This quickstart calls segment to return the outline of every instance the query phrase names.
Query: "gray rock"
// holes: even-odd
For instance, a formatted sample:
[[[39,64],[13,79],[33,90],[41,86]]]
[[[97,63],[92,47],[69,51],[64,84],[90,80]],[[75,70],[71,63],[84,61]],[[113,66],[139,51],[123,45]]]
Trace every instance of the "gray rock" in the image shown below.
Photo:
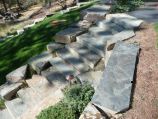
[[[47,47],[48,52],[52,53],[64,47],[64,45],[65,44],[52,42],[48,44]]]
[[[72,65],[68,64],[61,59],[60,57],[55,57],[57,58],[52,58],[54,59],[50,60],[50,62],[60,73],[61,71],[61,75],[62,73],[66,79],[66,76],[71,75],[72,75],[76,76],[78,73],[78,72]]]
[[[106,112],[109,112],[114,114],[129,108],[130,102],[131,93],[132,87],[132,83],[131,83],[133,80],[136,62],[136,59],[138,54],[139,48],[137,45],[133,44],[126,44],[122,42],[120,42],[116,44],[113,50],[113,52],[110,58],[103,74],[103,76],[100,82],[92,99],[92,103],[97,106],[99,107]]]
[[[77,28],[68,28],[66,29],[65,29],[57,33],[54,38],[56,42],[61,43],[66,43],[64,44],[70,43],[76,41],[76,37],[86,32],[86,30],[85,29]]]
[[[85,72],[89,70],[89,66],[86,64],[84,62],[81,58],[72,54],[67,48],[65,48],[58,50],[57,53],[59,57],[60,57],[67,62],[75,67],[80,73]]]
[[[17,91],[24,85],[21,83],[13,83],[15,84],[12,84],[8,85],[10,84],[5,84],[0,90],[0,95],[3,99],[8,100],[12,99],[12,97],[16,95]]]
[[[7,81],[11,83],[22,82],[22,79],[23,81],[26,77],[28,69],[28,65],[25,65],[17,69],[6,75],[6,77]]]
[[[44,66],[47,65],[50,59],[51,60],[53,57],[53,55],[48,52],[44,52],[39,55],[35,56],[28,60],[28,63],[32,68],[34,70],[37,72],[40,72],[42,67],[46,67]]]
[[[77,76],[77,77],[83,85],[84,83],[89,82],[94,88],[95,89],[96,89],[99,83],[103,73],[102,71],[92,71],[84,73],[83,73]]]
[[[90,13],[86,14],[83,18],[83,20],[86,20],[90,22],[95,23],[98,21],[103,20],[105,19],[105,15],[102,16],[97,14]]]
[[[0,113],[1,119],[13,119],[13,118],[10,114],[7,109],[3,109],[5,110],[0,110]]]
[[[42,61],[44,62],[40,61],[42,62],[37,62],[35,65],[37,74],[41,74],[41,71],[45,70],[51,66],[50,62],[48,61]]]
[[[95,52],[91,50],[87,47],[84,45],[77,42],[73,43],[72,43],[68,45],[67,46],[67,47],[71,53],[75,54],[73,55],[77,55],[77,56],[82,58],[85,63],[86,61],[86,65],[87,64],[93,69],[97,63],[101,58],[102,57],[96,54],[98,53],[95,53]]]
[[[94,71],[104,71],[105,67],[105,58],[102,58],[96,65],[94,68]],[[106,57],[106,56],[105,55],[105,57]]]
[[[91,27],[93,23],[86,20],[81,20],[83,21],[80,21],[77,23],[71,25],[70,27],[73,27],[78,28],[76,27],[80,28],[87,29]]]
[[[105,119],[107,118],[103,117],[101,113],[97,110],[95,106],[90,103],[89,103],[84,110],[79,118],[80,119]]]

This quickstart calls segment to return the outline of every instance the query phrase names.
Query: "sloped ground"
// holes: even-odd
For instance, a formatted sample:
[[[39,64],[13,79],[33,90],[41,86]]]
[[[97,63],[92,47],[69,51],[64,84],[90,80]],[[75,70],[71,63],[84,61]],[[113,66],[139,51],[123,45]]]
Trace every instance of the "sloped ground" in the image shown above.
[[[135,41],[140,43],[141,50],[139,58],[139,61],[137,69],[136,80],[136,84],[134,93],[132,106],[130,110],[125,113],[124,114],[123,118],[126,119],[158,119],[158,49],[157,51],[155,47],[156,41],[156,33],[153,26],[152,25],[148,25],[146,29],[142,29],[142,30],[136,32],[136,36],[133,38]]]

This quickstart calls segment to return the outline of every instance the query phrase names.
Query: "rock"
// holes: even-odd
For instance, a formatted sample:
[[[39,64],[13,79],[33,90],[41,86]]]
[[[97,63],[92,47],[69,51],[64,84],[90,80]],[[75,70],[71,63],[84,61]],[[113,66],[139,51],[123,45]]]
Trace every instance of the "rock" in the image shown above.
[[[39,73],[43,70],[49,67],[49,59],[50,61],[53,57],[53,55],[48,52],[44,52],[39,55],[33,57],[28,60],[28,64],[30,65],[32,69],[36,71],[38,73]]]
[[[105,18],[104,14],[103,16],[102,16],[95,14],[91,14],[90,13],[86,14],[83,18],[83,20],[88,20],[86,21],[94,23],[98,21],[106,19]]]
[[[79,28],[87,29],[91,27],[93,23],[86,20],[81,20],[83,21],[80,21],[77,23],[71,25],[70,27]]]
[[[94,71],[104,71],[105,67],[105,58],[102,58],[96,65],[94,68]],[[106,56],[105,55],[105,57],[106,57]]]
[[[24,29],[20,29],[18,30],[17,31],[17,35],[19,35],[23,33],[24,31]]]
[[[77,56],[72,54],[68,49],[69,48],[64,48],[59,50],[58,49],[57,53],[59,57],[60,57],[67,62],[72,65],[74,66],[72,67],[75,67],[80,73],[88,71],[90,69],[88,65],[85,63],[84,62],[81,58]]]
[[[34,20],[34,24],[36,24],[42,21],[46,18],[46,16],[44,17],[38,18]]]
[[[28,67],[28,65],[25,65],[15,70],[8,74],[7,73],[6,80],[11,83],[21,82],[26,79],[27,75]]]
[[[84,110],[81,115],[79,119],[105,119],[107,118],[103,117],[101,113],[97,110],[95,106],[90,103],[89,103]]]
[[[13,118],[13,119],[17,119],[28,109],[30,108],[28,107],[27,106],[20,98],[16,98],[16,99],[10,101],[6,101],[5,104],[9,112]]]
[[[64,47],[64,45],[65,44],[52,42],[48,44],[47,47],[48,52],[52,53]]]
[[[109,60],[99,84],[92,99],[92,103],[102,109],[103,111],[115,114],[129,108],[131,95],[132,87],[132,83],[134,76],[136,61],[139,50],[139,46],[134,44],[127,44],[122,42],[118,42],[115,46],[113,50],[113,52]]]
[[[13,83],[15,84],[12,84],[8,85],[10,84],[5,84],[0,90],[0,97],[1,97],[6,100],[11,100],[13,96],[15,96],[18,90],[22,87],[23,87],[23,84],[21,83]]]
[[[84,73],[78,75],[77,77],[83,85],[84,83],[89,82],[94,88],[95,89],[96,89],[99,83],[103,73],[102,71],[92,71]]]
[[[56,34],[54,38],[56,42],[61,43],[65,43],[66,44],[76,41],[76,37],[86,32],[86,30],[85,29],[75,28],[68,28],[66,29],[61,31]]]
[[[33,23],[25,26],[24,25],[24,30],[26,30],[34,26],[36,24]]]
[[[133,29],[138,27],[142,24],[140,23],[143,23],[143,20],[140,20],[134,17],[124,13],[119,13],[117,14],[111,14],[107,15],[106,19],[109,20],[110,20],[115,23],[127,29]]]
[[[13,118],[10,114],[7,109],[3,109],[5,110],[0,110],[0,113],[1,119],[13,119]]]
[[[50,62],[60,73],[61,71],[61,75],[62,73],[65,78],[67,77],[65,76],[71,75],[75,76],[78,75],[79,72],[75,69],[72,65],[68,64],[61,59],[60,57],[55,57],[57,58],[53,58],[51,61],[50,59]]]
[[[74,43],[68,44],[67,47],[69,50],[70,51],[75,55],[77,55],[77,56],[82,58],[85,63],[87,64],[93,69],[98,62],[101,58],[101,56],[97,55],[98,54],[93,51],[89,49],[89,48],[82,44],[75,42]]]

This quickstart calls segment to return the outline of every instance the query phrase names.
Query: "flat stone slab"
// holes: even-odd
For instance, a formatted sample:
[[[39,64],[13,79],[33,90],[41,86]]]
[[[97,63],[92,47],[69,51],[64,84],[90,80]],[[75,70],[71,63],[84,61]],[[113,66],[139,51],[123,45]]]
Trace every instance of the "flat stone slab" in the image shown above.
[[[48,44],[47,47],[48,52],[52,53],[64,47],[65,45],[61,43],[58,43],[52,42]]]
[[[40,67],[41,67],[40,65],[42,64],[42,67],[45,66],[45,64],[48,64],[49,60],[51,60],[53,57],[53,55],[48,52],[44,52],[39,55],[35,56],[28,60],[28,63],[32,68],[34,70],[37,72],[40,72],[38,71],[42,72],[41,71]]]
[[[82,43],[80,44],[85,44],[87,47],[95,52],[99,55],[103,57],[105,56],[105,52],[104,54],[107,40],[111,39],[111,36],[99,37],[100,36],[96,37],[98,36],[93,36],[90,34],[86,33],[86,34],[81,35],[77,37],[77,42]]]
[[[1,119],[14,119],[10,114],[7,109],[2,109],[4,110],[0,110],[0,113]]]
[[[140,23],[143,23],[143,20],[140,20],[134,17],[124,13],[120,13],[116,14],[111,14],[107,15],[106,19],[107,17],[107,20],[110,20],[115,23],[127,29],[133,29],[138,27],[142,24]]]
[[[23,81],[26,77],[28,69],[28,65],[25,65],[13,71],[6,75],[6,80],[11,83],[22,82],[22,79]]]
[[[53,66],[60,72],[62,73],[60,74],[63,74],[66,79],[66,76],[70,75],[74,75],[74,76],[78,75],[79,72],[71,65],[63,61],[60,57],[55,57],[57,58],[52,58],[54,59],[50,60],[50,62],[52,65]]]
[[[95,106],[90,103],[89,103],[84,110],[81,115],[79,119],[105,119],[107,118],[103,117],[101,113],[97,110]]]
[[[7,84],[0,89],[0,94],[3,99],[8,100],[12,99],[13,96],[15,96],[17,92],[23,85],[22,83],[15,83],[13,84],[7,85],[9,84]]]
[[[106,112],[108,112],[114,114],[122,111],[129,108],[131,95],[132,85],[132,81],[133,81],[136,63],[137,56],[139,51],[139,46],[135,44],[126,44],[122,42],[118,42],[115,46],[113,50],[113,52],[109,60],[104,72],[101,80],[92,99],[92,103],[100,108]]]
[[[77,77],[83,85],[84,83],[89,82],[94,88],[95,89],[96,89],[99,83],[103,73],[102,71],[92,71],[84,73],[83,73],[77,76]]]
[[[16,98],[16,99],[10,101],[6,101],[5,104],[9,112],[14,119],[18,119],[24,112],[25,114],[25,111],[28,111],[26,110],[30,108],[28,107],[27,106],[20,98]]]
[[[87,29],[91,27],[93,23],[86,20],[81,20],[83,21],[80,21],[69,26],[71,27],[80,28]]]
[[[102,57],[96,54],[98,53],[95,53],[95,52],[91,50],[87,47],[84,45],[77,42],[73,43],[72,43],[68,45],[67,46],[67,47],[71,52],[72,53],[75,55],[79,56],[80,57],[93,69],[94,67],[101,58]]]
[[[62,49],[57,51],[58,56],[60,57],[67,62],[75,67],[80,73],[85,72],[89,70],[89,66],[86,64],[84,62],[81,58],[77,56],[72,54],[68,49],[69,48],[64,48]]]
[[[57,33],[54,37],[55,41],[59,43],[62,43],[67,44],[73,42],[77,41],[76,40],[76,37],[86,32],[87,30],[86,29],[76,28],[70,28],[72,27],[65,29]]]

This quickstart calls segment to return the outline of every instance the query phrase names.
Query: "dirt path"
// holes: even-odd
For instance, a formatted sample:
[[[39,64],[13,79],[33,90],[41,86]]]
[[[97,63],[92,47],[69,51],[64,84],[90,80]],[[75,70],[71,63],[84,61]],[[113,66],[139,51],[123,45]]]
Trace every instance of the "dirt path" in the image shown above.
[[[147,28],[136,32],[136,36],[131,40],[135,39],[134,40],[140,43],[141,50],[139,58],[139,62],[137,68],[137,75],[134,95],[133,100],[132,107],[129,111],[125,112],[123,118],[126,119],[158,119],[158,50],[155,49],[156,39],[156,33],[152,25],[148,25]]]

